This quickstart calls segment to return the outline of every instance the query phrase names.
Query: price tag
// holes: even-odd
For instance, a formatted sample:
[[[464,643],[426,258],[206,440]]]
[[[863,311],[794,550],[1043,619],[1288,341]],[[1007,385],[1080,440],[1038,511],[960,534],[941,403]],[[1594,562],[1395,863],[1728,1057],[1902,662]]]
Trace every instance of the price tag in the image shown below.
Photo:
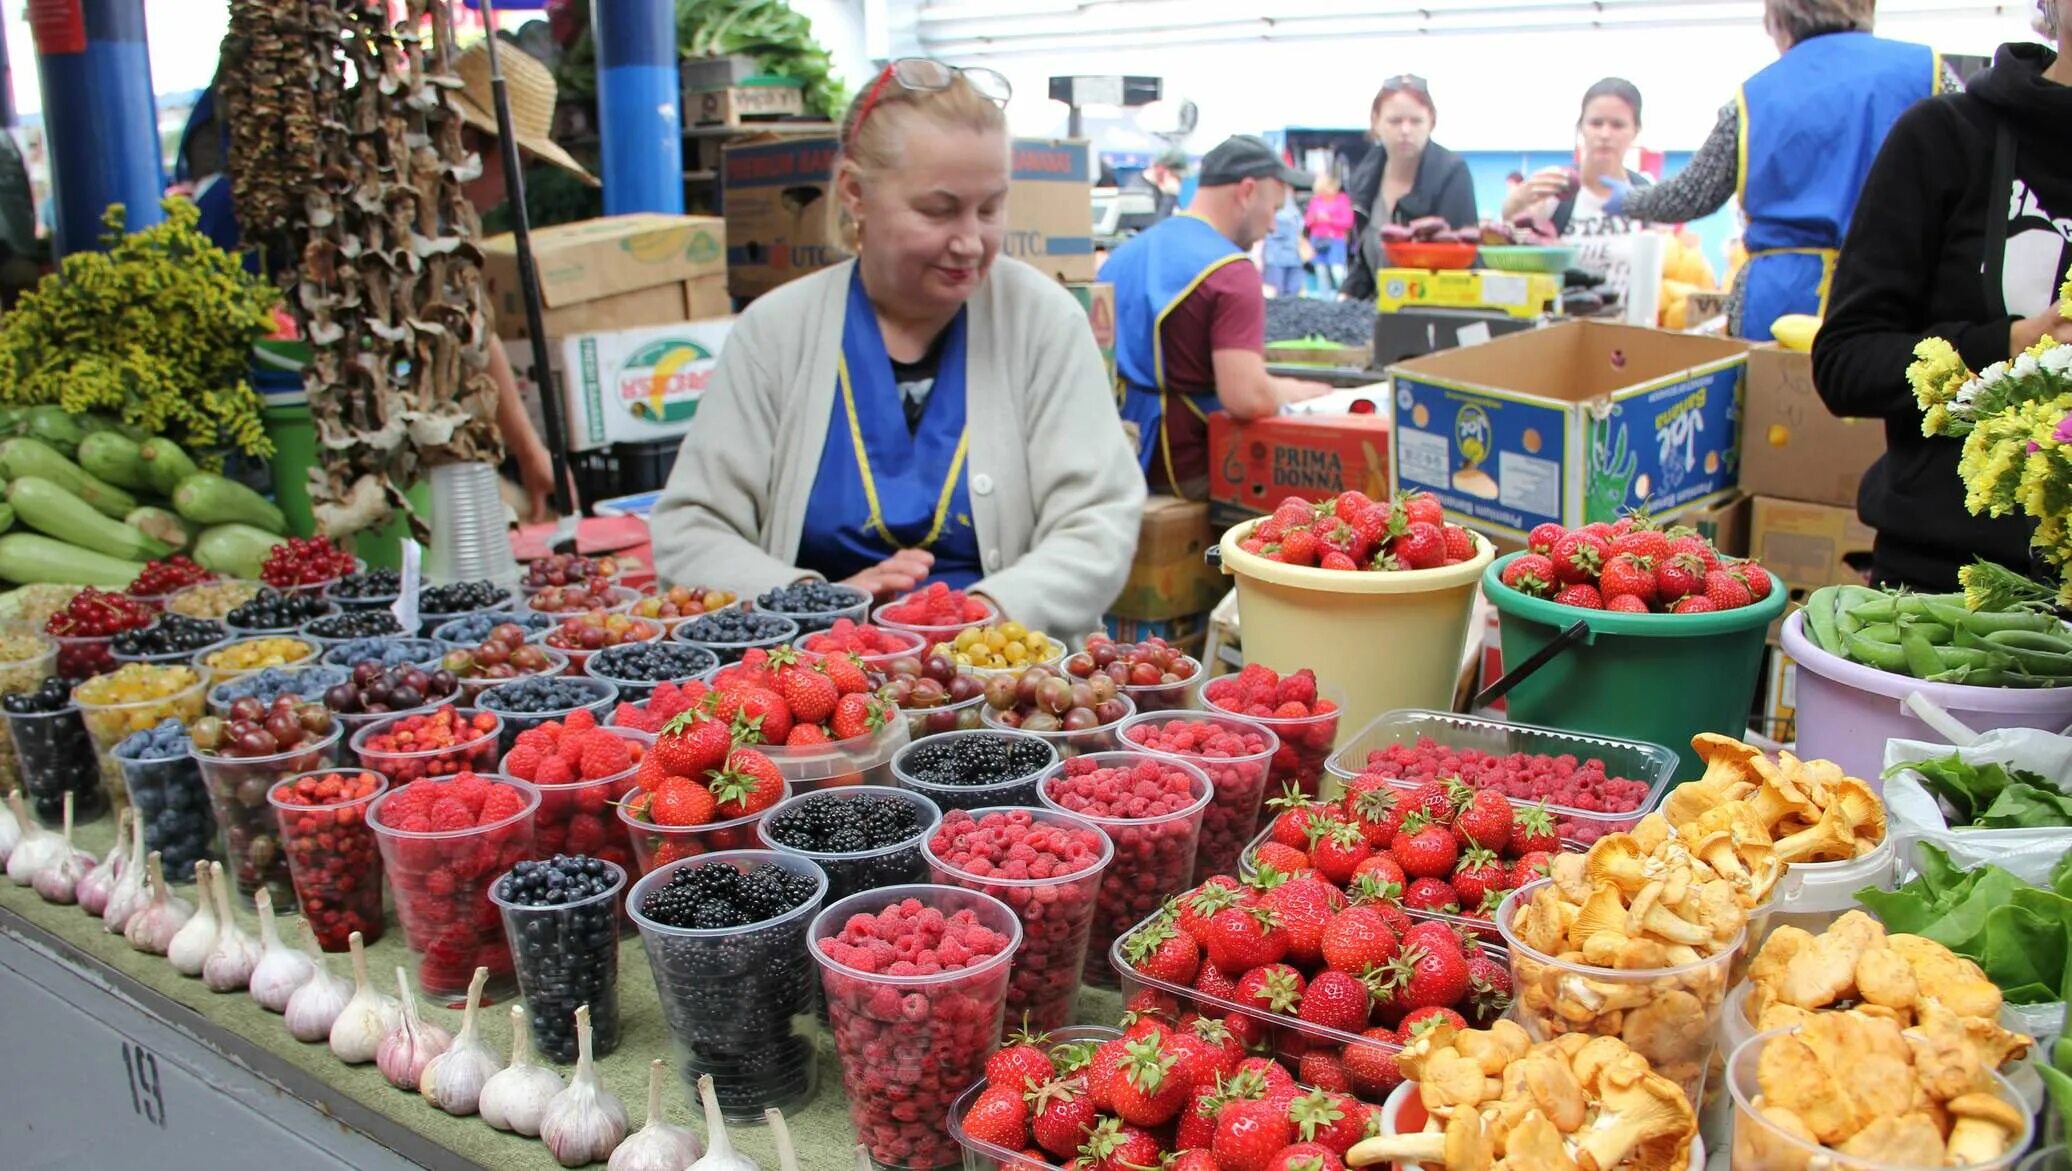
[[[140,1045],[124,1040],[121,1046],[121,1053],[133,1107],[137,1116],[162,1129],[167,1125],[164,1089],[155,1054]]]
[[[402,570],[399,596],[391,608],[406,636],[414,636],[420,627],[419,608],[419,596],[421,581],[422,546],[411,537],[402,539]]]

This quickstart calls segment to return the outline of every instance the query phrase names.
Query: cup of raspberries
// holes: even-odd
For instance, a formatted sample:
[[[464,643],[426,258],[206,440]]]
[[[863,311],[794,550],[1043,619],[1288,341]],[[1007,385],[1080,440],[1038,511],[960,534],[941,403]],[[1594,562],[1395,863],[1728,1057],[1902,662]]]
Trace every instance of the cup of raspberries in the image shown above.
[[[389,787],[386,777],[361,769],[328,769],[281,779],[267,793],[279,825],[281,842],[300,907],[323,951],[346,952],[351,933],[360,932],[364,942],[378,941],[384,932],[382,867],[378,845],[366,818],[370,807]]]
[[[503,720],[493,711],[459,708],[450,704],[396,715],[360,728],[348,742],[348,750],[363,767],[387,777],[393,786],[400,787],[428,777],[443,778],[465,773],[491,773],[497,760]]]
[[[711,690],[703,681],[692,681],[680,685],[670,682],[658,683],[643,699],[632,701],[621,698],[606,721],[608,726],[621,727],[658,735],[670,721],[684,712],[700,705]]]
[[[366,817],[375,834],[408,950],[419,959],[418,983],[425,995],[434,999],[464,997],[476,966],[490,968],[490,987],[505,995],[516,989],[501,915],[487,895],[496,877],[534,855],[533,818],[540,802],[539,789],[522,781],[466,772],[450,777],[430,777],[391,789],[372,804]]]
[[[1446,522],[1438,498],[1419,492],[1406,492],[1381,502],[1352,489],[1319,504],[1293,496],[1283,500],[1269,517],[1236,526],[1226,534],[1221,547],[1280,565],[1355,572],[1412,572],[1448,568],[1483,559],[1492,551],[1488,542],[1465,528]]]
[[[911,631],[854,622],[846,618],[837,618],[828,629],[807,634],[799,641],[801,649],[819,654],[856,654],[866,670],[884,671],[896,660],[908,657],[918,660],[928,645],[923,635]]]
[[[908,630],[921,635],[930,644],[952,641],[960,630],[993,623],[999,616],[997,610],[984,599],[936,582],[879,607],[871,617],[876,625]]]
[[[519,734],[511,752],[504,756],[499,772],[537,785],[542,799],[534,821],[535,846],[540,855],[579,854],[598,858],[630,871],[635,865],[629,842],[613,806],[634,789],[634,776],[654,737],[634,730],[599,727],[590,711],[578,709],[565,723],[550,721]]]
[[[1284,676],[1260,664],[1248,663],[1238,674],[1210,680],[1202,689],[1203,706],[1209,711],[1249,719],[1273,731],[1280,742],[1268,778],[1269,792],[1278,792],[1292,784],[1306,794],[1317,793],[1338,735],[1344,693],[1339,687],[1319,683],[1314,672],[1305,668]]]
[[[1214,794],[1204,813],[1192,882],[1200,882],[1211,874],[1231,871],[1254,833],[1265,798],[1272,762],[1279,749],[1279,736],[1262,724],[1237,717],[1187,712],[1140,713],[1125,721],[1117,733],[1126,749],[1186,761],[1206,772]]]

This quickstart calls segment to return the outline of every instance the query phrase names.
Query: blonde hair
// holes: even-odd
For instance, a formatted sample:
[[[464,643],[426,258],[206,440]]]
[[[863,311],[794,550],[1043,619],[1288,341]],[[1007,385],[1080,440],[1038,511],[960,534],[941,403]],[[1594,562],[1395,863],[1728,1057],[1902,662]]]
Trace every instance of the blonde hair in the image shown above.
[[[2047,37],[2056,37],[2059,32],[2060,19],[2057,0],[2036,0],[2037,11],[2031,22],[2038,34]]]
[[[1006,133],[1005,110],[981,94],[960,74],[952,74],[949,85],[941,90],[912,90],[881,72],[853,99],[842,120],[840,143],[833,170],[837,183],[843,170],[852,164],[863,178],[898,167],[901,129],[915,118],[925,117],[942,129],[964,129],[979,133]],[[861,227],[845,206],[837,186],[829,203],[830,239],[843,250],[854,255],[861,246]]]
[[[1766,26],[1774,32],[1784,32],[1796,43],[1822,34],[1845,31],[1872,31],[1876,0],[1766,0]]]

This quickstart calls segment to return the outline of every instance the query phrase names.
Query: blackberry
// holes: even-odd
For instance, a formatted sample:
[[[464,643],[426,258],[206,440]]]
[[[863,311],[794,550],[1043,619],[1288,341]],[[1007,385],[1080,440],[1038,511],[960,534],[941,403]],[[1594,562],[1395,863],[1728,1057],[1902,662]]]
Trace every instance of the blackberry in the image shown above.
[[[441,624],[432,630],[430,637],[450,647],[469,649],[479,646],[495,626],[508,623],[517,625],[528,632],[528,641],[534,641],[559,624],[554,617],[530,612],[491,611],[464,616]]]
[[[400,622],[390,611],[383,609],[370,609],[345,612],[326,616],[309,622],[302,629],[302,633],[320,640],[374,639],[404,633]]]
[[[707,646],[724,663],[737,662],[746,649],[756,646],[772,646],[794,639],[799,633],[799,625],[785,616],[738,609],[703,615],[680,624],[673,635],[677,640]]]
[[[531,1012],[535,1045],[552,1060],[563,1064],[577,1059],[574,1011],[583,1004],[590,1005],[594,1050],[602,1055],[615,1049],[621,1033],[617,996],[618,900],[601,897],[623,883],[623,871],[596,857],[558,854],[547,860],[521,861],[493,887],[493,897],[502,909],[520,988]]]
[[[901,750],[894,760],[894,773],[918,786],[943,811],[998,805],[1038,805],[1037,780],[1058,760],[1055,751],[1039,737],[1016,732],[987,730],[958,732],[926,737]]]
[[[321,664],[349,668],[361,662],[373,662],[384,668],[402,666],[418,666],[428,669],[437,666],[447,648],[434,640],[417,638],[373,637],[355,639],[330,647],[320,659]]]
[[[477,611],[490,610],[510,603],[509,591],[487,580],[478,580],[424,587],[419,593],[419,609],[422,614],[455,615]]]
[[[167,718],[152,728],[133,733],[118,743],[113,751],[145,837],[146,849],[160,852],[169,882],[190,882],[195,861],[216,856],[217,826],[197,761],[191,756],[188,733],[178,719]]]
[[[17,753],[22,786],[29,808],[39,821],[51,827],[62,823],[65,794],[73,794],[75,821],[93,820],[109,808],[94,747],[65,681],[53,675],[32,691],[0,697]]]
[[[118,658],[137,659],[178,658],[223,640],[228,632],[220,621],[168,612],[162,615],[146,628],[118,632],[113,638],[112,649]]]
[[[926,807],[903,795],[862,790],[810,794],[766,819],[760,831],[763,838],[777,849],[811,856],[829,875],[828,902],[862,891],[904,883],[929,881],[922,841],[933,819]]]
[[[349,574],[332,583],[326,592],[326,596],[347,610],[368,609],[386,606],[401,594],[401,574],[394,569],[375,569],[364,572]]]
[[[304,624],[333,612],[334,606],[319,594],[310,592],[284,594],[270,588],[264,588],[249,601],[229,611],[225,618],[226,625],[243,632],[292,632]]]

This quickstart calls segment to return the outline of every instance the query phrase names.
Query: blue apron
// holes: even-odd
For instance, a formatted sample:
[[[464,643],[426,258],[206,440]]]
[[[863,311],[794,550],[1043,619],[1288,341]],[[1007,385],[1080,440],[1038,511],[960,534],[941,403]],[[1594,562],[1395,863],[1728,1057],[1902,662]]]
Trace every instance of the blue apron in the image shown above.
[[[1115,346],[1122,418],[1137,427],[1140,466],[1148,475],[1155,454],[1162,456],[1169,485],[1178,491],[1167,431],[1168,400],[1160,335],[1166,316],[1216,270],[1229,263],[1246,259],[1246,254],[1206,221],[1184,212],[1161,222],[1116,248],[1102,267],[1101,279],[1113,284],[1115,295]],[[1208,412],[1218,408],[1214,391],[1174,395],[1199,426],[1205,427]]]
[[[900,548],[927,548],[936,556],[930,580],[965,589],[983,575],[966,479],[968,445],[966,379],[967,313],[960,311],[948,328],[935,381],[917,428],[909,433],[902,400],[878,323],[859,276],[852,276],[829,431],[806,510],[798,563],[837,581],[882,562]]]
[[[1744,236],[1749,255],[1739,335],[1751,340],[1770,341],[1772,322],[1787,314],[1824,315],[1833,270],[1865,178],[1891,126],[1910,105],[1938,91],[1941,67],[1938,55],[1929,47],[1878,38],[1864,32],[1825,33],[1799,43],[1743,85],[1739,95],[1739,202],[1749,222]]]

